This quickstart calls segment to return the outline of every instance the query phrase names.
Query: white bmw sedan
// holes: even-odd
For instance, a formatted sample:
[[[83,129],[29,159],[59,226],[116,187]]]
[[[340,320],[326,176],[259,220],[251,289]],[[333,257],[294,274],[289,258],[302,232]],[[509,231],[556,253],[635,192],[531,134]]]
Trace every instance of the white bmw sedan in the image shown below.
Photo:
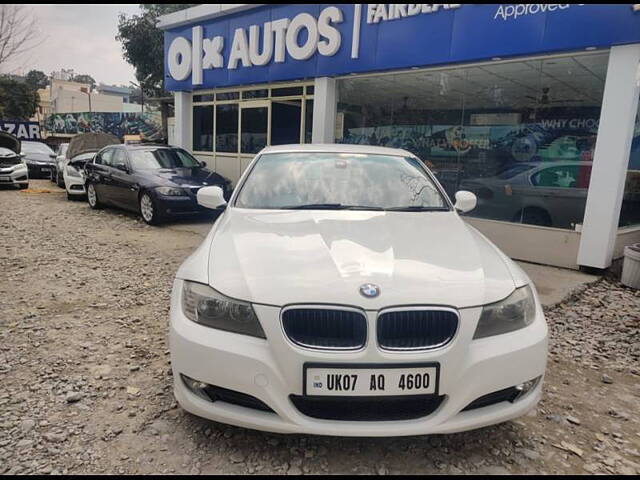
[[[540,398],[547,357],[547,327],[536,291],[528,276],[493,244],[458,216],[476,206],[474,194],[459,191],[453,206],[437,180],[415,155],[402,150],[345,144],[266,147],[252,161],[227,204],[219,187],[203,187],[196,196],[204,207],[225,209],[200,247],[180,267],[173,286],[170,316],[170,347],[176,399],[185,410],[208,419],[244,427],[275,432],[352,436],[395,436],[458,432],[499,423],[522,415],[534,407]]]

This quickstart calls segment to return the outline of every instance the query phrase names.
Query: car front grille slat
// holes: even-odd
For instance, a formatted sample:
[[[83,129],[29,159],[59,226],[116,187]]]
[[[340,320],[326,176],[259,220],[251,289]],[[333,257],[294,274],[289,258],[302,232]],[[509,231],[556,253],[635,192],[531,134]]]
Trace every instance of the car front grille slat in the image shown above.
[[[320,308],[296,308],[285,310],[282,315],[284,331],[290,340],[299,345],[314,348],[339,349],[357,349],[362,347],[366,342],[367,323],[364,315],[356,311]]]
[[[377,339],[379,347],[390,350],[412,350],[436,348],[447,344],[456,333],[459,319],[457,314],[450,310],[412,310],[384,312],[378,317],[377,326]]]
[[[290,400],[299,411],[309,417],[326,420],[351,421],[396,421],[423,418],[430,415],[437,410],[445,397],[433,395],[413,395],[397,397],[321,397],[290,395]]]

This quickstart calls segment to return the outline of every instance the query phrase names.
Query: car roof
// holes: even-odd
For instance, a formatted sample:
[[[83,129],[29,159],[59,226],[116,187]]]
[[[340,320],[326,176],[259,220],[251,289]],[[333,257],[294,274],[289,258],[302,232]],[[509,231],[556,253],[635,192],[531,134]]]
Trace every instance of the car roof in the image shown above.
[[[415,157],[415,155],[405,150],[393,148],[365,145],[339,144],[292,144],[288,145],[282,145],[266,147],[260,151],[260,154],[275,153],[313,152],[347,153],[364,154],[372,154],[398,156],[404,156]]]
[[[176,146],[163,144],[149,143],[137,143],[133,144],[121,144],[118,146],[133,150],[137,149],[154,148],[182,148]]]

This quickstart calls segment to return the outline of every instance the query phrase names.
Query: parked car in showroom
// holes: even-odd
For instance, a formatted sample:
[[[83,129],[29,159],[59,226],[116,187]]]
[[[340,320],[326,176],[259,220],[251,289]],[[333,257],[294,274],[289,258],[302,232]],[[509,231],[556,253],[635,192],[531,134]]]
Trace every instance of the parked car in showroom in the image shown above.
[[[13,185],[17,186],[21,189],[26,189],[29,185],[28,169],[23,159],[23,154],[21,154],[21,143],[19,139],[13,135],[6,132],[0,131],[0,185]]]
[[[60,188],[64,188],[64,181],[63,177],[64,169],[64,164],[66,157],[66,152],[70,143],[63,143],[58,146],[56,152],[56,156],[54,169],[51,177],[51,181],[57,184]]]
[[[44,143],[37,141],[22,141],[22,153],[25,155],[24,159],[29,171],[29,178],[51,178],[52,172],[55,167],[55,161],[56,155],[50,147]]]
[[[62,164],[63,178],[64,187],[67,193],[67,199],[72,200],[77,199],[86,195],[84,169],[87,162],[92,161],[96,153],[103,148],[109,145],[120,145],[120,140],[111,134],[90,132],[74,136],[65,152],[65,159]]]
[[[524,271],[457,214],[474,208],[477,199],[471,192],[457,191],[455,206],[427,167],[408,151],[366,145],[308,145],[266,147],[252,160],[227,203],[220,187],[201,188],[196,195],[201,206],[224,210],[199,248],[183,263],[176,274],[171,297],[169,338],[175,397],[186,411],[215,421],[271,432],[351,436],[394,436],[450,433],[478,428],[515,418],[533,409],[540,398],[547,357],[547,326],[535,287]]]
[[[207,209],[199,206],[196,200],[197,191],[204,186],[218,185],[228,197],[231,192],[229,180],[205,167],[204,162],[200,162],[184,149],[171,146],[140,143],[106,147],[97,154],[92,161],[85,164],[86,185],[88,202],[92,209],[100,208],[104,205],[111,205],[140,213],[146,223],[155,225],[173,217],[206,213]]]
[[[583,221],[588,187],[591,174],[592,162],[576,161],[551,161],[513,164],[491,177],[471,179],[461,182],[461,188],[471,191],[478,196],[478,206],[474,213],[484,218],[551,227],[571,229]]]

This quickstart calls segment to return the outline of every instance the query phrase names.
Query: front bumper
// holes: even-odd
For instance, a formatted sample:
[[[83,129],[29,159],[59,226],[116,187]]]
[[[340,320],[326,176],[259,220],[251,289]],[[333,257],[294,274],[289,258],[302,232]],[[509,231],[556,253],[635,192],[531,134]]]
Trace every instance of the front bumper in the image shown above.
[[[80,177],[68,175],[65,169],[63,172],[64,185],[66,190],[69,195],[76,195],[80,196],[82,195],[86,195],[85,180],[82,173]]]
[[[52,163],[37,162],[39,163],[31,162],[27,162],[28,171],[31,178],[50,178],[53,171],[55,171],[55,165]]]
[[[7,168],[0,168],[0,185],[21,185],[28,184],[29,180],[29,175],[27,166],[24,164],[18,164],[14,166]]]
[[[535,406],[541,396],[542,380],[534,389],[514,402],[505,402],[462,412],[464,408],[479,397],[544,376],[547,353],[547,327],[539,304],[537,318],[532,325],[519,331],[479,340],[472,340],[481,309],[475,308],[460,310],[461,322],[459,330],[453,341],[441,349],[422,352],[384,352],[375,345],[375,312],[367,312],[369,325],[369,340],[365,349],[355,352],[312,351],[295,346],[284,336],[280,321],[280,308],[259,305],[253,306],[269,341],[221,331],[199,325],[187,319],[181,311],[182,280],[176,279],[173,288],[170,317],[170,344],[175,396],[182,407],[189,412],[212,420],[253,429],[282,433],[298,433],[347,436],[396,436],[450,433],[469,430],[506,421],[524,414]],[[303,395],[303,364],[309,363],[402,364],[436,362],[440,364],[439,394],[445,398],[433,413],[422,418],[394,421],[341,421],[312,418],[301,413],[290,400],[290,395]],[[263,402],[275,412],[266,412],[221,401],[211,402],[196,395],[182,381],[181,374],[199,381],[252,396]]]

